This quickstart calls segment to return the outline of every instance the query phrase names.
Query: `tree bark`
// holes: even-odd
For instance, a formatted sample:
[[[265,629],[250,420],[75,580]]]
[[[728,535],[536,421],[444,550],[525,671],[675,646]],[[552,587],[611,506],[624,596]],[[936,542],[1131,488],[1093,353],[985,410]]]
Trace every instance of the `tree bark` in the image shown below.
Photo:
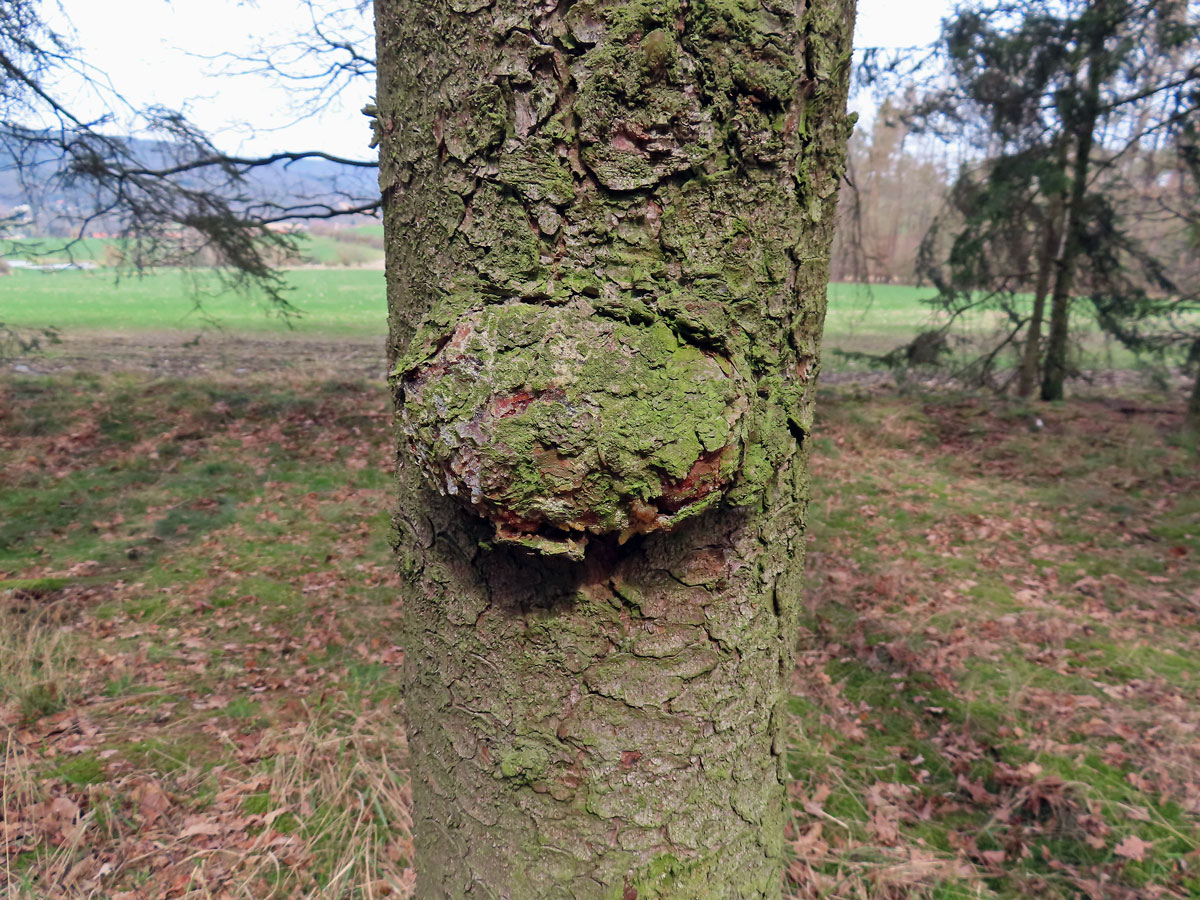
[[[1200,436],[1200,372],[1194,379],[1185,418],[1185,433]]]
[[[378,108],[392,356],[399,422],[397,548],[405,581],[406,713],[412,763],[418,897],[607,900],[779,898],[784,855],[786,720],[780,697],[793,664],[808,492],[804,438],[810,428],[836,193],[850,121],[844,116],[854,1],[767,2],[555,0],[376,0],[379,69]]]
[[[1067,131],[1075,147],[1071,188],[1067,201],[1064,244],[1058,262],[1051,308],[1051,318],[1041,394],[1042,401],[1063,400],[1068,357],[1070,309],[1077,267],[1084,250],[1087,234],[1086,204],[1092,152],[1095,142],[1095,133],[1101,110],[1101,89],[1104,79],[1104,69],[1111,64],[1105,42],[1110,35],[1119,4],[1100,2],[1092,7],[1087,62],[1087,81],[1081,97],[1081,107]]]
[[[1200,338],[1193,345],[1190,356],[1194,364],[1195,374],[1184,421],[1184,433],[1189,436],[1200,439]]]
[[[1041,367],[1041,349],[1042,327],[1045,320],[1045,308],[1062,242],[1062,214],[1063,204],[1060,198],[1051,202],[1048,212],[1046,230],[1037,260],[1038,270],[1033,306],[1024,344],[1017,393],[1020,398],[1028,398],[1033,395]]]
[[[1080,138],[1074,167],[1072,193],[1068,206],[1065,226],[1066,235],[1061,255],[1057,258],[1055,282],[1051,305],[1050,325],[1044,365],[1041,398],[1044,402],[1064,399],[1070,331],[1070,310],[1076,268],[1083,248],[1083,207],[1086,193],[1087,163],[1094,137],[1095,119]]]

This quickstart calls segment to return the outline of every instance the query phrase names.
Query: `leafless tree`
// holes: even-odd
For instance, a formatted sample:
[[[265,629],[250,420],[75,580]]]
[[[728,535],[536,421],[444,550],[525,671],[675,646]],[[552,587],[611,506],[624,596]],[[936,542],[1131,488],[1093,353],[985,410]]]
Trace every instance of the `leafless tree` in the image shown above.
[[[71,201],[54,213],[66,247],[97,227],[124,238],[124,262],[137,267],[205,261],[214,265],[230,286],[260,288],[283,315],[293,314],[277,265],[296,254],[296,238],[279,224],[376,213],[381,205],[377,190],[363,188],[361,178],[345,188],[334,182],[303,186],[280,197],[259,177],[264,170],[291,170],[303,161],[322,160],[348,171],[378,168],[373,158],[349,158],[313,148],[255,156],[236,156],[223,151],[178,109],[132,107],[102,73],[90,68],[68,37],[47,25],[43,0],[0,0],[0,177],[9,176],[45,222],[49,214],[38,209],[38,198],[53,194]],[[370,22],[366,3],[326,7],[313,0],[302,0],[311,28],[283,46],[261,48],[255,57],[221,62],[269,74],[296,85],[309,113],[371,76],[374,61],[361,52]],[[107,106],[100,117],[85,118],[50,87],[63,74],[85,81]]]

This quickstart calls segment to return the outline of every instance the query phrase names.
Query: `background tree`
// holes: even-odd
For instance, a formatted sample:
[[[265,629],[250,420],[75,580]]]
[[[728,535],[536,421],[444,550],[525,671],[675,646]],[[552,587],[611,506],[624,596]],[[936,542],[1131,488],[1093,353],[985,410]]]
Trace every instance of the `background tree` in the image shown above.
[[[938,214],[947,190],[948,164],[933,143],[910,141],[910,129],[904,118],[902,104],[888,98],[881,105],[869,130],[859,127],[848,144],[847,181],[852,189],[841,193],[831,259],[831,278],[835,281],[865,281],[902,284],[915,284],[918,253],[922,240]]]
[[[1179,142],[1182,167],[1191,180],[1180,178],[1181,189],[1178,210],[1173,210],[1186,224],[1183,237],[1183,246],[1190,249],[1193,266],[1200,264],[1200,190],[1200,123],[1194,117],[1189,119]],[[1188,405],[1185,429],[1189,434],[1200,435],[1200,337],[1191,341],[1187,357],[1194,377],[1193,386]],[[1194,106],[1200,107],[1200,86],[1193,91],[1192,100]],[[1190,196],[1185,192],[1190,189]]]
[[[438,4],[378,0],[378,109],[396,395],[401,415],[399,548],[406,580],[406,701],[414,783],[419,893],[424,897],[767,899],[781,895],[786,739],[780,696],[792,663],[804,544],[806,456],[837,186],[848,128],[845,108],[853,14],[850,0],[730,4],[650,2],[545,4],[522,0]]]
[[[1177,298],[1192,291],[1176,279],[1157,253],[1146,250],[1128,219],[1132,211],[1121,203],[1122,161],[1149,142],[1175,143],[1197,111],[1194,89],[1200,77],[1200,5],[1179,0],[1074,0],[964,5],[946,22],[937,59],[947,84],[922,96],[911,117],[915,127],[957,141],[970,140],[980,160],[962,173],[950,198],[959,226],[951,239],[941,229],[930,232],[922,270],[938,284],[942,305],[954,316],[983,308],[999,308],[1012,326],[1000,345],[1023,344],[1019,390],[1030,394],[1037,367],[1042,371],[1042,399],[1061,399],[1067,372],[1072,299],[1078,293],[1089,295],[1101,324],[1117,337],[1134,333],[1118,322],[1145,318],[1153,297]],[[1048,305],[1048,338],[1041,340]],[[1034,293],[1032,310],[1021,295]]]
[[[126,239],[125,260],[136,267],[198,261],[216,264],[229,286],[261,288],[281,312],[293,315],[277,265],[295,252],[296,237],[276,227],[279,223],[326,219],[378,211],[379,194],[356,181],[348,188],[325,184],[308,196],[294,190],[281,200],[278,182],[263,182],[258,173],[315,160],[329,161],[344,169],[376,169],[375,159],[349,159],[317,150],[286,151],[256,157],[225,154],[181,112],[164,108],[134,109],[82,60],[69,38],[47,25],[39,0],[0,0],[0,175],[18,182],[40,225],[46,220],[37,214],[38,198],[51,193],[70,198],[68,219],[61,231],[69,241],[100,225]],[[53,88],[66,75],[91,86],[104,99],[107,110],[95,119],[83,116]],[[312,61],[342,52],[325,19],[312,4],[314,37],[308,42]],[[315,74],[310,85],[330,91],[348,87],[340,71]],[[0,233],[0,249],[15,244]],[[345,10],[330,8],[327,16],[345,16]]]

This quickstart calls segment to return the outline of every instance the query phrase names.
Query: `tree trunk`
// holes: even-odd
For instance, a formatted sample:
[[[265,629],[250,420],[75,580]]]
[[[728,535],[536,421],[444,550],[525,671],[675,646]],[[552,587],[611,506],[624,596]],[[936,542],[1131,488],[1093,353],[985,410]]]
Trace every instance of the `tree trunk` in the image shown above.
[[[1184,428],[1186,434],[1200,436],[1200,372],[1198,372],[1193,381],[1193,386],[1187,409]]]
[[[1195,375],[1184,422],[1184,433],[1189,436],[1200,439],[1200,338],[1192,345],[1190,357],[1195,371]]]
[[[1068,356],[1070,328],[1069,320],[1075,272],[1082,251],[1084,230],[1083,209],[1086,194],[1087,162],[1093,140],[1094,124],[1081,138],[1073,174],[1072,194],[1068,206],[1065,225],[1066,235],[1061,255],[1057,258],[1055,283],[1051,306],[1050,326],[1045,358],[1041,396],[1042,401],[1063,400]]]
[[[1111,33],[1112,19],[1119,5],[1102,1],[1092,8],[1087,61],[1088,72],[1077,120],[1070,123],[1068,134],[1075,147],[1071,189],[1067,202],[1063,250],[1059,258],[1051,307],[1051,318],[1041,395],[1043,401],[1063,400],[1069,340],[1069,316],[1076,269],[1083,253],[1087,235],[1086,203],[1092,151],[1095,143],[1095,133],[1101,109],[1101,90],[1104,67],[1110,64],[1105,43]]]
[[[391,336],[399,424],[397,546],[405,581],[406,708],[412,760],[418,897],[583,900],[778,898],[784,850],[786,719],[780,696],[792,667],[808,498],[804,437],[810,426],[836,191],[849,124],[844,112],[854,0],[752,3],[489,0],[377,0],[378,110]]]
[[[1062,233],[1061,225],[1063,204],[1060,198],[1051,202],[1048,212],[1044,242],[1039,252],[1037,263],[1038,271],[1033,307],[1024,344],[1017,393],[1022,398],[1030,398],[1033,394],[1040,373],[1042,328],[1045,318],[1045,309],[1057,258],[1061,249]]]

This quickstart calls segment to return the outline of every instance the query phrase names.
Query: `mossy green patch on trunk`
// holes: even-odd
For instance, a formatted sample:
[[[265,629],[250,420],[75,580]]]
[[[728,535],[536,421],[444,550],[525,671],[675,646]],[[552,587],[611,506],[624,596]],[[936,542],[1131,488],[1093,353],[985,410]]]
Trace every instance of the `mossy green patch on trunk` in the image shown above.
[[[497,540],[517,542],[553,553],[575,553],[587,543],[587,534],[628,536],[669,528],[713,505],[737,475],[748,429],[749,385],[733,362],[681,341],[663,322],[648,328],[602,318],[584,299],[566,306],[542,307],[521,303],[488,306],[461,317],[451,334],[435,329],[398,366],[402,421],[410,452],[439,491],[456,496],[495,523]],[[560,537],[537,534],[548,527]]]

